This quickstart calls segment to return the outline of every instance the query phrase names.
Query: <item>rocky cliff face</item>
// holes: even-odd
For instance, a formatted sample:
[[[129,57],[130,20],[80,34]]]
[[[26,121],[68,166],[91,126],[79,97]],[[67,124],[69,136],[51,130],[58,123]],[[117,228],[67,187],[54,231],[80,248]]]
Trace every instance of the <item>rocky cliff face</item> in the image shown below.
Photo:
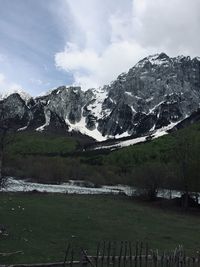
[[[126,73],[119,75],[117,79],[109,85],[99,89],[90,89],[85,92],[82,91],[80,87],[67,87],[63,86],[56,89],[47,95],[24,101],[19,94],[13,94],[1,101],[0,110],[2,105],[5,106],[4,111],[6,119],[10,118],[17,129],[23,130],[30,129],[41,131],[49,130],[78,131],[94,138],[100,141],[115,137],[123,137],[132,135],[137,136],[142,136],[168,125],[183,120],[199,108],[200,98],[200,59],[180,56],[172,59],[162,52],[161,54],[150,56],[140,61]]]

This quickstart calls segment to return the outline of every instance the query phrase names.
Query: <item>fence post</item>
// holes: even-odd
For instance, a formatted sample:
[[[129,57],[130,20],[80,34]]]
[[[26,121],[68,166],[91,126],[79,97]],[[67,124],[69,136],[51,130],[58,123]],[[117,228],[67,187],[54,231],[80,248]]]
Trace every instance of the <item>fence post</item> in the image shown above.
[[[141,242],[140,245],[140,253],[139,251],[140,254],[139,259],[140,263],[140,267],[142,266],[142,256],[143,246],[143,242]]]
[[[67,259],[67,257],[69,252],[70,246],[70,245],[69,243],[65,252],[65,256],[63,266],[65,267]]]
[[[198,253],[191,257],[187,256],[185,250],[180,246],[175,249],[166,252],[164,251],[160,254],[158,250],[149,250],[148,243],[147,244],[136,242],[135,249],[131,241],[121,241],[118,243],[115,241],[102,242],[97,243],[96,251],[96,255],[92,256],[93,255],[88,256],[86,250],[80,249],[80,260],[76,260],[76,254],[75,248],[71,247],[71,244],[68,244],[66,248],[64,262],[55,263],[47,264],[40,264],[36,266],[39,267],[41,266],[46,267],[54,266],[73,267],[77,266],[84,267],[88,265],[88,263],[93,267],[109,267],[111,264],[114,267],[165,267],[200,267],[200,254]],[[27,265],[27,267],[34,267],[34,265]],[[135,250],[135,255],[134,252],[134,248]]]
[[[114,241],[113,246],[113,254],[112,259],[113,267],[115,267],[115,263],[116,251],[117,247],[116,249],[117,244],[116,241]]]
[[[124,257],[123,261],[124,263],[124,267],[126,267],[126,263],[127,249],[127,241],[125,241],[124,248],[125,246],[124,251]]]
[[[110,260],[110,253],[111,247],[111,243],[109,240],[108,244],[108,248],[107,252],[108,250],[107,257],[107,267],[109,266]]]
[[[130,240],[129,242],[129,246],[130,260],[130,267],[132,267],[132,259],[133,261],[132,256],[132,244]]]
[[[148,259],[148,243],[146,243],[146,247],[145,252],[146,256],[145,254],[145,267],[147,267]]]
[[[138,242],[136,242],[135,256],[135,267],[137,267],[138,253]]]
[[[103,267],[104,260],[105,250],[105,241],[103,241],[103,249],[101,263],[101,267]]]
[[[121,263],[121,260],[123,248],[123,241],[121,241],[120,252],[118,262],[118,266],[120,267]]]
[[[100,249],[100,243],[99,241],[97,245],[96,258],[96,267],[98,267],[99,251]]]
[[[71,258],[70,267],[73,267],[74,254],[74,250],[72,248],[71,253]]]
[[[80,249],[80,266],[82,267],[84,267],[82,266],[87,267],[87,261],[85,256],[82,249],[81,251]]]

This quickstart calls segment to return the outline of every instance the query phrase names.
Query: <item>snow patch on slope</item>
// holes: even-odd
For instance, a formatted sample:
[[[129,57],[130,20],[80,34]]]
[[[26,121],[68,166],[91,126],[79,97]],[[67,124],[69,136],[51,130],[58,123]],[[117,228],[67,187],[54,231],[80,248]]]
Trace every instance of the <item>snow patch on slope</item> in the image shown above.
[[[93,116],[97,118],[97,120],[109,115],[110,111],[108,110],[103,110],[103,108],[102,108],[104,100],[107,98],[108,94],[107,90],[103,87],[104,88],[95,89],[93,90],[94,96],[94,102],[88,105],[87,108]]]
[[[107,109],[103,109],[103,103],[106,98],[107,98],[108,94],[108,93],[105,87],[97,89],[93,89],[93,95],[94,93],[93,99],[89,105],[87,105],[87,109],[91,115],[95,117],[97,121],[102,118],[109,115],[111,111]],[[92,130],[87,128],[86,125],[87,125],[85,116],[83,116],[84,112],[82,107],[82,113],[81,111],[82,116],[80,121],[75,123],[71,123],[67,117],[65,119],[66,124],[69,126],[69,131],[76,131],[89,136],[93,138],[98,141],[104,141],[108,139],[108,136],[102,136],[102,135],[98,130],[98,121],[96,124],[96,128]]]
[[[36,131],[42,132],[43,130],[44,132],[45,127],[49,125],[50,123],[51,113],[49,110],[45,112],[45,124],[37,128]]]
[[[124,141],[119,141],[119,142],[112,145],[99,146],[95,148],[94,149],[94,150],[105,149],[109,149],[114,150],[120,148],[126,147],[132,145],[138,144],[139,143],[144,142],[148,140],[148,138],[155,139],[157,138],[165,135],[169,133],[167,132],[171,129],[181,121],[177,121],[179,122],[171,123],[167,126],[163,127],[159,129],[155,132],[150,135],[145,136],[132,139]]]
[[[70,123],[70,122],[67,117],[65,120],[66,123],[69,127],[69,132],[74,131],[79,132],[83,134],[91,137],[98,141],[104,141],[108,138],[107,137],[103,137],[101,133],[96,129],[92,130],[87,129],[86,126],[86,119],[83,115],[80,121],[75,123],[75,124]]]

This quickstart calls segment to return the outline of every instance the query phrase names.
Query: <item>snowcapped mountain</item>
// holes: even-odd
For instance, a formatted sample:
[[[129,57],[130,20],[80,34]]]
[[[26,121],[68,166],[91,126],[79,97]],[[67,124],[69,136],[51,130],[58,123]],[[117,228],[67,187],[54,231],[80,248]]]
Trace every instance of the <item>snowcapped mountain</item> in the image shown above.
[[[186,118],[199,108],[200,98],[200,59],[181,56],[170,58],[166,54],[162,53],[144,58],[126,73],[119,75],[117,79],[110,84],[98,89],[89,89],[85,92],[79,87],[68,87],[62,86],[52,91],[45,95],[34,98],[30,98],[26,101],[18,94],[12,94],[2,101],[6,107],[6,118],[14,122],[15,126],[22,130],[28,129],[40,131],[54,131],[77,132],[92,137],[98,141],[129,136],[140,137],[148,135],[163,128],[176,123]]]

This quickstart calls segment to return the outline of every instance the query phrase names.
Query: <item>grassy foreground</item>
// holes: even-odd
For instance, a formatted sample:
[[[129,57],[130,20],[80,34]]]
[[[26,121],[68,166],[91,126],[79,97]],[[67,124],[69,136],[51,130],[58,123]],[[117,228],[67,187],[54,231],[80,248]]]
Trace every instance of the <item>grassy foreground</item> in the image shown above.
[[[106,240],[121,240],[142,241],[149,242],[149,247],[161,249],[172,249],[179,244],[183,244],[188,251],[200,248],[200,216],[194,215],[184,214],[152,207],[148,204],[142,204],[124,197],[102,196],[59,195],[45,194],[0,194],[0,224],[5,225],[9,233],[8,237],[0,238],[0,252],[4,252],[23,251],[23,254],[6,257],[0,257],[0,263],[19,263],[46,262],[63,260],[66,241],[72,240],[75,245],[87,248],[92,252],[96,247],[97,241]]]

